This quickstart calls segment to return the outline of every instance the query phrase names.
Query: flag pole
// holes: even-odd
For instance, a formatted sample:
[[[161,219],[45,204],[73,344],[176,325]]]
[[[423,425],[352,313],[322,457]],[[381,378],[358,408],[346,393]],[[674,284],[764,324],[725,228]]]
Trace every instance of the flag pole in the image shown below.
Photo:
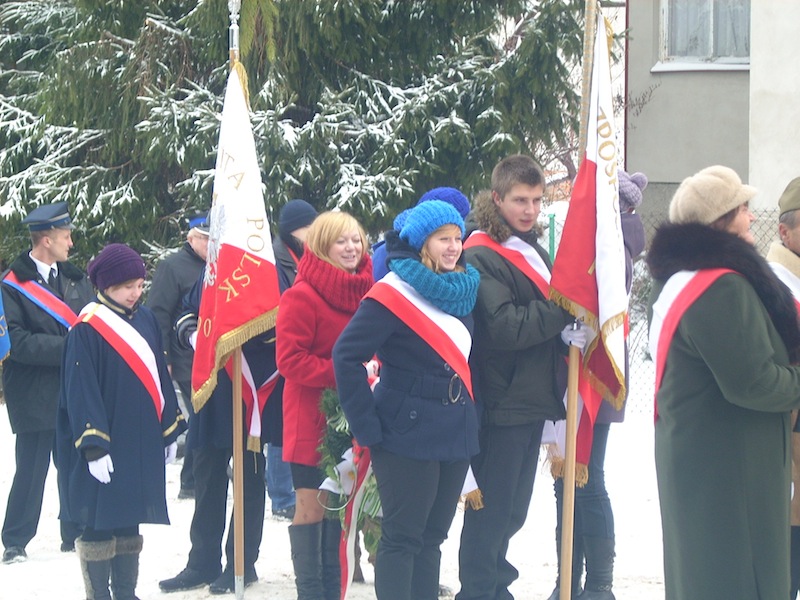
[[[571,600],[572,586],[572,561],[574,549],[574,525],[575,483],[578,410],[578,385],[580,362],[580,350],[572,344],[569,350],[565,455],[563,478],[563,493],[559,581],[560,589],[559,595],[561,600]],[[586,149],[593,63],[593,53],[597,15],[597,0],[585,0],[585,18],[580,129],[579,146],[579,164],[583,161]]]
[[[243,458],[244,436],[242,426],[243,421],[242,398],[242,349],[240,345],[233,352],[232,405],[233,446],[232,450],[233,470],[233,515],[234,537],[234,591],[236,600],[242,600],[244,596],[244,523],[243,490]],[[228,6],[230,14],[229,39],[229,54],[230,68],[232,71],[239,60],[239,28],[238,23],[241,4],[241,0],[228,0]]]

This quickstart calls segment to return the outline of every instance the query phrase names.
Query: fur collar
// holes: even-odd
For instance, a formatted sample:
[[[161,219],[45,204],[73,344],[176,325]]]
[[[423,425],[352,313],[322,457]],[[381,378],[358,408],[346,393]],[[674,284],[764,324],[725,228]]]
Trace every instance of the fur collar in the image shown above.
[[[751,244],[732,234],[703,225],[692,223],[688,224],[665,224],[658,229],[653,239],[646,261],[653,277],[658,280],[665,281],[678,271],[717,268],[728,268],[740,273],[754,288],[786,346],[793,364],[800,356],[800,327],[794,301],[790,291],[773,272],[766,261]]]
[[[35,264],[29,255],[29,251],[25,251],[16,258],[9,267],[14,272],[20,281],[26,281],[35,280],[40,277]],[[84,277],[84,273],[70,262],[58,262],[59,274],[63,275],[72,280],[78,281]]]
[[[495,242],[504,243],[510,236],[515,235],[534,246],[542,232],[538,223],[529,234],[523,234],[514,231],[500,215],[493,201],[491,191],[485,189],[475,197],[472,210],[467,227],[468,233],[477,229],[487,233]]]

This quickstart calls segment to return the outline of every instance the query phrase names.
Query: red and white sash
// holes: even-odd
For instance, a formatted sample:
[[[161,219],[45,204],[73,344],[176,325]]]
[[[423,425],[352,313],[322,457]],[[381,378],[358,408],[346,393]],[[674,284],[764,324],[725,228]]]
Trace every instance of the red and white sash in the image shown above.
[[[655,418],[658,419],[657,396],[663,378],[668,352],[675,332],[686,310],[720,277],[728,273],[737,273],[729,269],[720,268],[695,271],[680,271],[671,276],[667,281],[653,306],[653,314],[649,334],[650,354],[656,366],[655,385]]]
[[[134,327],[107,307],[97,302],[91,302],[84,307],[78,317],[79,321],[91,325],[119,355],[142,383],[151,397],[159,420],[161,420],[165,402],[155,354],[147,341]]]
[[[279,373],[276,369],[263,384],[257,387],[249,364],[243,352],[242,355],[242,394],[245,407],[245,417],[248,430],[247,449],[256,452],[261,451],[260,439],[261,435],[261,426],[263,411],[268,399],[278,382]],[[230,358],[225,365],[225,369],[229,377],[233,380],[233,362]]]
[[[459,319],[446,313],[427,300],[410,285],[398,277],[394,272],[390,272],[367,292],[364,298],[372,298],[387,308],[407,325],[418,335],[450,366],[460,378],[470,395],[474,399],[472,387],[471,373],[468,360],[472,344],[472,338],[468,329]]]
[[[61,324],[66,328],[73,326],[78,321],[78,317],[71,308],[51,291],[40,284],[33,280],[23,281],[19,280],[13,271],[9,271],[3,281],[7,285],[16,289],[32,302]]]
[[[536,250],[529,244],[515,236],[511,236],[501,244],[492,239],[489,235],[481,231],[474,231],[464,243],[464,249],[479,246],[483,246],[491,249],[507,260],[526,275],[536,286],[545,297],[549,299],[550,289],[550,269]]]

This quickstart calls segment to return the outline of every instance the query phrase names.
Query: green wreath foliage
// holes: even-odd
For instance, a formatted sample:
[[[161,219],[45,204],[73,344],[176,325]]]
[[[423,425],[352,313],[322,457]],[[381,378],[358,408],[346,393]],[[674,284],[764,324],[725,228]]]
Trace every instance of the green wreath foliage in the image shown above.
[[[332,389],[325,389],[321,398],[321,410],[326,419],[326,427],[319,450],[321,455],[320,466],[327,476],[340,483],[340,478],[336,468],[346,450],[352,446],[352,433],[339,401],[338,393]],[[365,497],[361,509],[356,517],[357,528],[363,533],[365,547],[370,556],[375,556],[381,535],[381,527],[379,515],[380,504],[375,477],[372,473],[363,484]],[[328,510],[337,511],[344,527],[345,508],[351,499],[344,495],[339,495],[337,500],[333,493]]]

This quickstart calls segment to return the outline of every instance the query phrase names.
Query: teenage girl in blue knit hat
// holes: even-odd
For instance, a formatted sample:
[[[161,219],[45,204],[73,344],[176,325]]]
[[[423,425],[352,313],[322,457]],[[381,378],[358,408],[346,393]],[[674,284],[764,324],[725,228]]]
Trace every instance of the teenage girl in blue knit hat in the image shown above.
[[[435,600],[439,593],[440,546],[451,525],[471,457],[478,452],[478,419],[473,399],[468,361],[472,339],[472,310],[476,301],[479,278],[477,271],[462,259],[463,218],[451,204],[433,199],[410,210],[398,235],[387,238],[388,274],[370,290],[334,347],[333,360],[340,400],[354,436],[361,446],[369,447],[383,512],[382,531],[375,567],[377,599]],[[380,380],[372,392],[362,366],[376,354],[381,363]]]

